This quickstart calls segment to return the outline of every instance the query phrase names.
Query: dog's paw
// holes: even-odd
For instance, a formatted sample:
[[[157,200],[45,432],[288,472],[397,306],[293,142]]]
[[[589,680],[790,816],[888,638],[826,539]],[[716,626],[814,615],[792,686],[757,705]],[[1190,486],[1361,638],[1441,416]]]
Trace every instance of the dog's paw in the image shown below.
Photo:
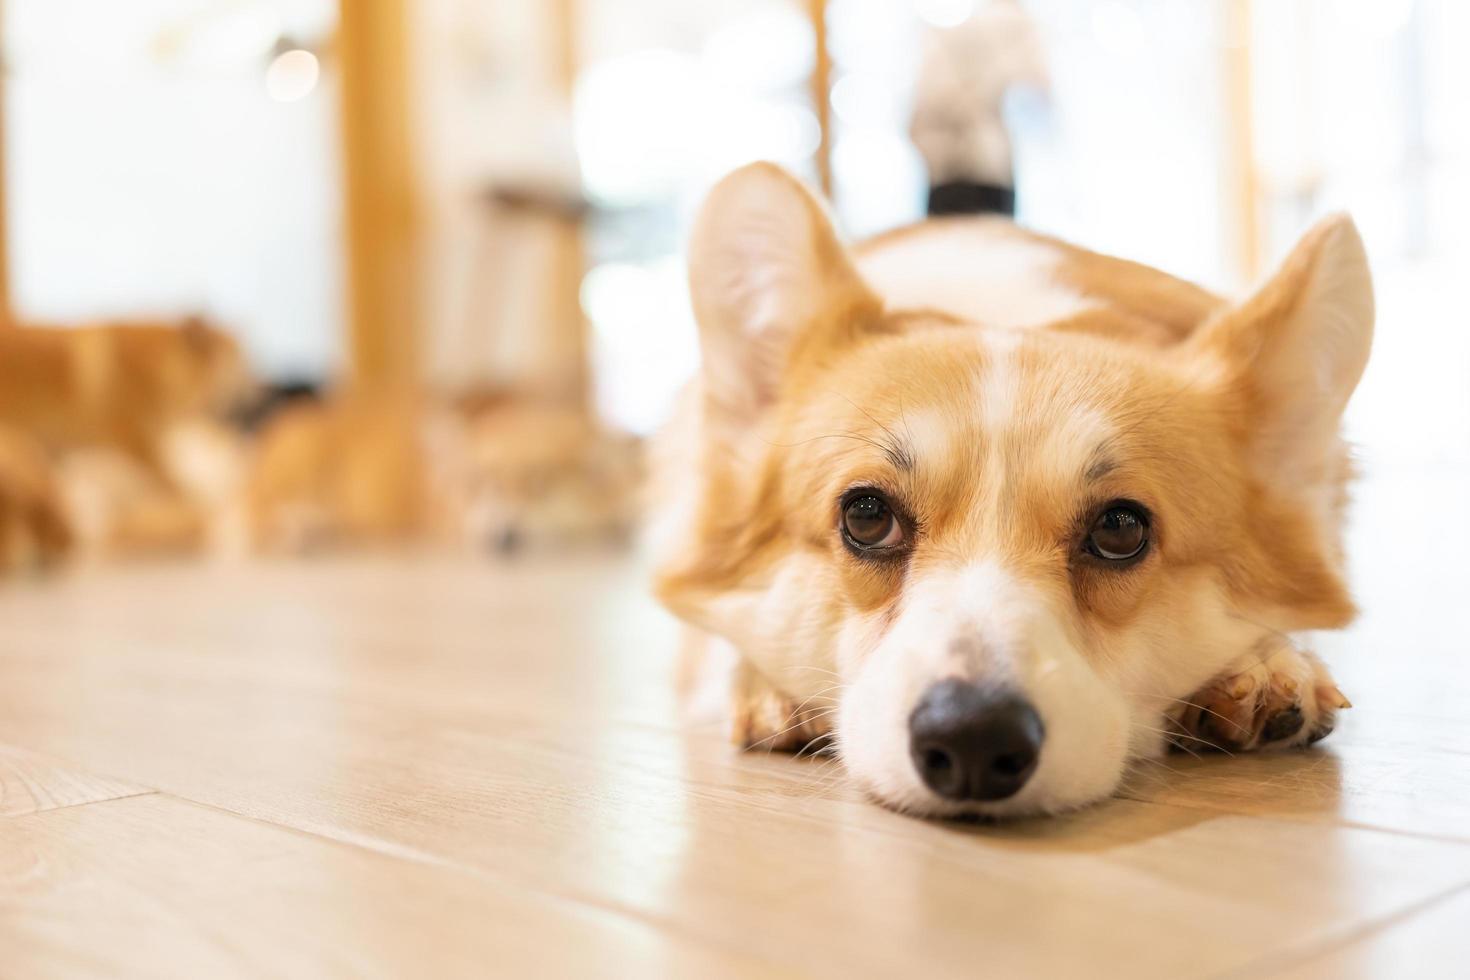
[[[1247,751],[1268,747],[1293,747],[1314,743],[1333,731],[1336,711],[1352,706],[1333,681],[1324,664],[1313,653],[1286,646],[1241,671],[1218,679],[1188,699],[1185,708],[1175,720],[1174,745],[1184,751],[1204,744],[1227,751]]]
[[[820,699],[795,699],[778,691],[752,668],[743,663],[737,670],[737,676],[732,689],[732,741],[744,750],[762,752],[799,752],[829,739],[831,712],[828,705],[815,703]]]

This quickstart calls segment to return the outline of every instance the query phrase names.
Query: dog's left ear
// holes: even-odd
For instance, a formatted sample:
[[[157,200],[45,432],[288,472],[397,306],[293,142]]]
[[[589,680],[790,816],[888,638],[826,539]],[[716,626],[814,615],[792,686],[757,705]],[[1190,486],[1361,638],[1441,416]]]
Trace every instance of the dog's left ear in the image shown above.
[[[1336,447],[1339,419],[1365,368],[1373,335],[1374,303],[1370,274],[1363,243],[1351,218],[1342,213],[1324,219],[1307,232],[1275,274],[1251,298],[1202,327],[1194,342],[1216,354],[1225,367],[1227,387],[1243,404],[1252,458],[1258,473],[1283,486],[1319,485]]]
[[[731,173],[711,190],[695,223],[689,246],[690,289],[701,340],[704,388],[708,404],[726,422],[748,426],[776,396],[785,371],[803,344],[825,339],[825,335],[852,329],[861,321],[874,316],[879,304],[860,280],[822,205],[796,178],[772,163],[755,163]]]

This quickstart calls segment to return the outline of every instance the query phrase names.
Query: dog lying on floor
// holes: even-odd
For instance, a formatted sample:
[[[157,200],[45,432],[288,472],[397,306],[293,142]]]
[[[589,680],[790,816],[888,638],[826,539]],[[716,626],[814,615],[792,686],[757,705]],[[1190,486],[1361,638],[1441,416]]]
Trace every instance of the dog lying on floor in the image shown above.
[[[190,551],[202,545],[217,485],[232,477],[215,473],[237,453],[225,417],[253,396],[254,384],[239,346],[229,334],[192,317],[181,321],[139,321],[64,327],[0,324],[0,425],[7,433],[1,441],[0,500],[6,502],[0,532],[7,542],[5,570],[49,564],[73,548],[97,554]]]
[[[1005,815],[1063,811],[1110,795],[1133,760],[1160,754],[1171,741],[1245,749],[1309,744],[1331,730],[1335,711],[1348,705],[1321,662],[1287,636],[1290,631],[1344,626],[1355,612],[1343,578],[1340,528],[1349,464],[1338,421],[1369,357],[1374,305],[1364,246],[1348,217],[1329,217],[1308,232],[1275,275],[1238,305],[1160,272],[1031,234],[999,219],[940,219],[881,236],[851,251],[839,242],[821,205],[784,170],[756,163],[716,185],[696,222],[689,249],[691,290],[703,348],[703,372],[657,453],[664,520],[656,593],[710,645],[731,644],[739,656],[732,714],[739,744],[788,750],[829,738],[853,779],[884,805],[920,815]]]
[[[358,547],[417,541],[462,545],[506,556],[522,548],[549,549],[619,541],[634,519],[639,449],[632,440],[602,428],[587,411],[517,393],[474,393],[452,400],[417,395],[367,398],[344,393],[287,407],[265,425],[253,456],[247,491],[248,537],[259,552],[303,553],[321,547]]]

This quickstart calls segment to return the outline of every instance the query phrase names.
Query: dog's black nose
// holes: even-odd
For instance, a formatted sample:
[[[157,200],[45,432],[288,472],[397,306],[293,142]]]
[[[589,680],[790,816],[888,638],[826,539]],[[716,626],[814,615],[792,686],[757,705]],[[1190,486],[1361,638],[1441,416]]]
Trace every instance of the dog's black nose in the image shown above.
[[[1035,771],[1044,736],[1044,725],[1030,704],[1010,691],[988,688],[951,678],[933,685],[924,695],[909,718],[911,757],[924,783],[938,795],[951,800],[1001,800],[1019,791]]]

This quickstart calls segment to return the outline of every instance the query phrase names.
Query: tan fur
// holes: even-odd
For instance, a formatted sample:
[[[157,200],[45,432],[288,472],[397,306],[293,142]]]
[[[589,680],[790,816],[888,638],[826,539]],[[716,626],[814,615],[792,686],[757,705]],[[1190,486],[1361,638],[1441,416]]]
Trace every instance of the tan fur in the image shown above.
[[[68,520],[84,557],[106,558],[189,554],[200,551],[207,544],[209,515],[199,503],[161,482],[154,473],[130,454],[112,447],[100,446],[70,450],[61,455],[58,467]]]
[[[0,329],[0,422],[26,433],[48,456],[59,473],[58,514],[84,552],[109,554],[195,551],[206,541],[210,501],[198,497],[192,473],[180,472],[172,443],[178,431],[223,415],[252,395],[254,386],[237,343],[227,334],[193,318],[180,322],[132,322],[64,327],[7,325]]]
[[[637,480],[635,449],[625,440],[595,426],[581,410],[514,397],[467,397],[452,405],[415,396],[379,401],[343,394],[319,403],[285,409],[262,433],[250,480],[248,508],[252,539],[260,549],[296,551],[319,544],[364,545],[427,539],[509,551],[524,544],[555,545],[617,538],[626,529]]]
[[[9,426],[0,425],[0,571],[9,572],[46,568],[65,556],[72,544],[72,534],[51,464],[42,448],[27,434]]]
[[[193,319],[180,324],[152,322],[56,327],[10,325],[0,330],[0,421],[26,430],[53,452],[84,446],[110,446],[128,453],[160,475],[166,475],[162,443],[170,426],[184,419],[226,412],[252,393],[252,383],[238,346],[228,334]]]
[[[325,543],[376,544],[405,541],[428,533],[435,508],[421,424],[422,407],[416,399],[391,400],[363,399],[346,396],[324,403],[289,406],[271,420],[261,434],[248,486],[248,509],[253,543],[262,550],[300,551]]]
[[[1318,353],[1312,345],[1334,342],[1317,318],[1343,315],[1344,328],[1371,318],[1371,294],[1318,272],[1361,266],[1361,247],[1349,223],[1329,221],[1307,238],[1276,279],[1239,308],[1161,272],[1044,239],[992,221],[976,229],[976,241],[1023,240],[1046,252],[1051,280],[1085,298],[1082,311],[1032,329],[994,330],[944,309],[891,308],[866,286],[814,200],[777,169],[757,164],[716,187],[692,236],[690,274],[705,352],[694,478],[674,476],[693,502],[659,569],[655,591],[693,625],[731,638],[771,687],[737,704],[738,741],[760,741],[747,722],[774,695],[797,703],[813,689],[801,671],[836,673],[849,686],[865,668],[862,652],[888,643],[914,588],[975,567],[1002,569],[1009,588],[1060,617],[1056,629],[1126,701],[1145,687],[1164,702],[1181,701],[1193,685],[1250,660],[1254,638],[1232,654],[1224,634],[1258,637],[1279,631],[1342,626],[1354,612],[1340,569],[1337,517],[1346,472],[1335,423],[1367,350]],[[838,499],[856,486],[876,488],[905,507],[916,530],[912,551],[903,561],[873,562],[851,556],[836,532]],[[1123,572],[1079,554],[1087,516],[1115,498],[1138,501],[1155,516],[1148,559]],[[946,221],[880,237],[854,253],[901,246],[904,237],[946,233]],[[1328,726],[1334,698],[1328,693],[1306,705],[1313,727]],[[1323,412],[1302,394],[1321,376]],[[1192,665],[1183,646],[1198,642],[1202,649]],[[1293,483],[1276,478],[1283,465],[1295,468]],[[1325,674],[1310,686],[1335,692]]]
[[[466,535],[480,543],[511,550],[523,544],[546,547],[622,542],[632,525],[641,477],[640,447],[631,438],[602,428],[582,410],[528,399],[475,413],[467,419],[465,436],[466,472]]]

